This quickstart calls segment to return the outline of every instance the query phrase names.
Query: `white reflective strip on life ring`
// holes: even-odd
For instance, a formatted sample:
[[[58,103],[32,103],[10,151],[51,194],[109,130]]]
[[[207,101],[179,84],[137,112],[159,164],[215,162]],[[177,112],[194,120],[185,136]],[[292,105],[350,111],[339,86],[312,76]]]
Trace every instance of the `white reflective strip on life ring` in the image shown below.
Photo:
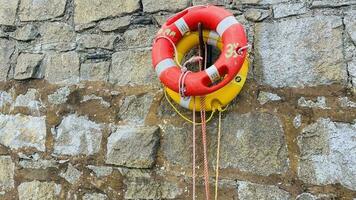
[[[231,26],[235,24],[238,24],[239,23],[234,16],[231,16],[224,18],[218,25],[216,29],[217,33],[222,37],[224,32]]]
[[[217,43],[219,39],[219,37],[218,33],[214,31],[210,31],[209,34],[207,42],[208,44],[213,46],[217,46]]]
[[[173,59],[169,58],[168,58],[166,59],[165,59],[161,61],[156,65],[155,69],[158,76],[159,78],[161,74],[161,73],[167,69],[171,67],[176,67],[176,64]]]
[[[189,27],[186,22],[183,18],[179,18],[181,19],[178,19],[175,23],[176,26],[179,30],[181,34],[182,35],[183,35],[190,30]]]
[[[180,100],[179,104],[183,107],[189,109],[189,106],[191,99],[190,95],[189,97],[184,97],[180,96]]]
[[[220,77],[219,73],[215,65],[213,65],[211,66],[205,70],[205,71],[209,77],[211,81],[212,82],[213,82],[217,81]]]

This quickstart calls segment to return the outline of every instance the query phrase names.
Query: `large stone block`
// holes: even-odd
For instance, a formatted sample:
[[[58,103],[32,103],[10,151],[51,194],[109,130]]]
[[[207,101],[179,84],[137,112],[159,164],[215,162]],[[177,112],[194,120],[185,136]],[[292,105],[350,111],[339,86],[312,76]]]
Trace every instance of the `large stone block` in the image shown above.
[[[99,152],[102,138],[102,129],[101,125],[91,121],[87,119],[87,117],[72,115],[70,115],[65,117],[59,125],[51,130],[54,138],[54,153],[60,155],[69,155],[73,156],[82,155],[92,155]]]
[[[356,1],[354,0],[314,0],[311,5],[312,8],[318,8],[333,7],[337,7],[351,5],[356,4]]]
[[[126,13],[130,13],[135,11],[140,8],[140,0],[103,0],[99,1],[95,0],[75,0],[74,3],[75,8],[74,15],[74,20],[75,24],[84,24],[110,17],[118,16]]]
[[[9,190],[13,188],[14,188],[14,174],[15,166],[10,156],[0,156],[0,190],[1,192]]]
[[[338,122],[334,122],[329,119],[321,118],[316,122],[304,128],[298,140],[301,155],[300,156],[298,171],[298,176],[307,183],[321,185],[340,183],[344,186],[353,190],[356,190],[356,181],[355,177],[356,173],[356,124],[351,124]]]
[[[56,18],[64,14],[66,4],[67,0],[21,0],[19,11],[19,16],[21,21],[39,21]]]
[[[80,78],[81,80],[96,81],[107,81],[109,77],[109,72],[111,63],[109,62],[101,62],[97,63],[85,63],[81,65],[80,72]]]
[[[146,27],[142,27],[134,29],[127,30],[123,35],[123,40],[121,43],[123,48],[132,48],[149,47],[152,45],[154,36],[156,35],[157,29],[153,26],[148,26]]]
[[[152,68],[151,55],[151,51],[148,49],[140,49],[136,50],[130,50],[118,52],[113,54],[112,59],[112,68],[110,72],[110,77],[109,79],[111,83],[114,83],[120,86],[139,85],[159,85],[157,76],[155,72]]]
[[[27,200],[31,199],[42,200],[52,200],[59,199],[59,195],[61,191],[61,185],[59,185],[53,182],[45,182],[34,181],[30,182],[27,182],[21,183],[18,187],[19,200]]]
[[[77,42],[80,48],[85,49],[100,48],[104,49],[113,50],[114,46],[114,43],[117,38],[118,37],[113,34],[108,35],[90,34],[82,34],[77,36]]]
[[[8,25],[10,26],[15,24],[16,16],[16,12],[18,4],[18,0],[2,0],[0,3],[0,25]]]
[[[299,87],[323,85],[334,83],[345,85],[347,82],[347,75],[346,66],[343,54],[343,38],[342,21],[340,17],[334,16],[320,16],[296,19],[292,19],[278,22],[256,24],[255,31],[255,65],[256,73],[260,82],[275,87]]]
[[[13,149],[25,148],[29,148],[33,147],[40,151],[45,151],[46,128],[45,117],[38,117],[24,116],[19,114],[15,115],[6,115],[0,114],[0,143],[5,146],[9,147]]]
[[[47,54],[44,60],[44,64],[43,65],[45,73],[45,79],[51,83],[62,84],[74,84],[78,82],[79,82],[79,57],[77,53],[75,52],[68,52],[64,53],[51,53]]]
[[[14,43],[8,40],[2,39],[0,39],[0,81],[6,81],[10,67],[11,61],[11,57],[15,50],[15,46]]]
[[[188,0],[182,0],[178,1],[174,0],[142,0],[143,8],[144,12],[149,12],[149,13],[161,11],[178,11],[182,10],[187,7],[188,7]]]
[[[272,200],[270,199],[277,200],[292,200],[292,199],[291,195],[287,192],[278,188],[278,187],[270,185],[263,185],[246,182],[239,181],[238,184],[238,189],[239,199],[242,200],[257,200],[255,199],[262,200]]]
[[[298,15],[303,14],[307,12],[307,7],[305,3],[287,3],[283,4],[278,4],[273,6],[274,16],[276,18],[280,18],[294,15]]]
[[[260,175],[267,176],[273,174],[281,174],[286,172],[288,168],[288,159],[287,150],[282,123],[278,117],[269,113],[260,113],[258,112],[239,115],[231,112],[226,114],[226,116],[222,121],[223,126],[222,129],[221,143],[220,158],[221,168],[237,168],[242,171],[253,173]],[[216,144],[216,129],[217,125],[213,124],[213,128],[209,128],[211,134],[212,133],[210,158],[211,162],[215,162]]]
[[[35,39],[39,34],[37,26],[30,24],[28,24],[24,26],[17,29],[16,30],[15,32],[11,34],[11,37],[17,40],[22,41],[30,41]]]
[[[146,118],[152,103],[154,96],[154,95],[150,93],[139,96],[132,95],[124,98],[118,114],[118,116],[119,120],[132,124],[144,124],[144,122]]]
[[[155,181],[152,179],[145,179],[139,182],[129,182],[127,185],[127,189],[125,193],[125,199],[140,199],[144,200],[155,199],[176,199],[179,195],[183,193],[183,189],[179,187],[176,183],[165,181]]]
[[[112,133],[108,139],[106,161],[106,163],[111,164],[133,168],[151,168],[155,162],[156,158],[156,155],[159,139],[158,133],[159,131],[158,127],[140,127],[120,126]]]
[[[14,79],[20,80],[32,78],[43,78],[43,75],[40,70],[40,66],[44,57],[42,54],[37,54],[23,53],[19,55],[17,59],[17,63],[15,69]]]
[[[39,32],[41,36],[41,40],[40,43],[35,46],[35,50],[44,51],[49,50],[64,51],[68,51],[73,49],[76,47],[75,34],[73,27],[65,23],[59,22],[48,22],[39,27]]]

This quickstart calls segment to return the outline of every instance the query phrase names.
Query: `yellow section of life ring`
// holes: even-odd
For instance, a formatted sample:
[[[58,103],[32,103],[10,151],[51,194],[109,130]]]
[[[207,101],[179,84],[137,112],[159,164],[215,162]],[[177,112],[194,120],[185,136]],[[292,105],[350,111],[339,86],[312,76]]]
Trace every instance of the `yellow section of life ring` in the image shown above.
[[[205,96],[205,110],[208,111],[219,110],[228,105],[240,92],[246,80],[248,72],[249,66],[248,58],[246,58],[243,65],[238,73],[232,81],[222,88],[212,93]],[[185,35],[177,45],[177,51],[178,61],[181,62],[187,52],[195,46],[199,45],[199,37],[198,32],[190,32]],[[200,112],[200,98],[194,97],[182,97],[177,93],[169,88],[165,87],[167,94],[178,104],[185,108],[192,110],[194,105],[193,98],[195,98],[195,110]],[[221,50],[223,45],[219,36],[216,32],[204,30],[203,35],[204,42],[210,45],[215,46]]]

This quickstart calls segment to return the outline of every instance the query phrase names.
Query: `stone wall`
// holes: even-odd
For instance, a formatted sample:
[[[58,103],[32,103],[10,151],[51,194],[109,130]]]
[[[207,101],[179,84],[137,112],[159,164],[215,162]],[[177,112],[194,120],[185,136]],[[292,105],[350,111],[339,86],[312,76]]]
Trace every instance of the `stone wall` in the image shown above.
[[[0,199],[191,199],[191,184],[191,125],[177,116],[164,99],[161,87],[152,68],[150,58],[152,39],[161,25],[169,15],[187,7],[189,3],[204,4],[208,2],[204,0],[164,0],[0,0]],[[223,1],[210,1],[231,10],[239,21],[245,25],[252,48],[250,52],[251,66],[248,80],[242,92],[223,115],[220,180],[219,185],[220,199],[276,199],[280,200],[351,199],[356,197],[356,0],[227,0]],[[216,146],[217,122],[216,116],[208,126],[208,137],[210,168],[213,175]],[[203,199],[202,160],[201,138],[199,133],[198,142],[198,199]]]

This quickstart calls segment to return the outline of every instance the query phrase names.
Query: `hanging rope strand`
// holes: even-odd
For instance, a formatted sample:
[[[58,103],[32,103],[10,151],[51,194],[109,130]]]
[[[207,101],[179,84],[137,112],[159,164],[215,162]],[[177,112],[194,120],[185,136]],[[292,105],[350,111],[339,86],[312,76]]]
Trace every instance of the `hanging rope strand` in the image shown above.
[[[217,147],[216,162],[215,183],[215,200],[219,199],[218,198],[218,188],[219,172],[219,165],[220,151],[221,135],[221,116],[223,111],[220,107],[219,111],[218,128],[217,143]]]
[[[196,116],[195,109],[195,98],[193,98],[193,144],[192,146],[193,150],[192,169],[192,182],[193,186],[192,190],[193,200],[195,200],[196,194],[196,190],[195,192],[196,186],[196,153],[196,125],[195,121]]]

